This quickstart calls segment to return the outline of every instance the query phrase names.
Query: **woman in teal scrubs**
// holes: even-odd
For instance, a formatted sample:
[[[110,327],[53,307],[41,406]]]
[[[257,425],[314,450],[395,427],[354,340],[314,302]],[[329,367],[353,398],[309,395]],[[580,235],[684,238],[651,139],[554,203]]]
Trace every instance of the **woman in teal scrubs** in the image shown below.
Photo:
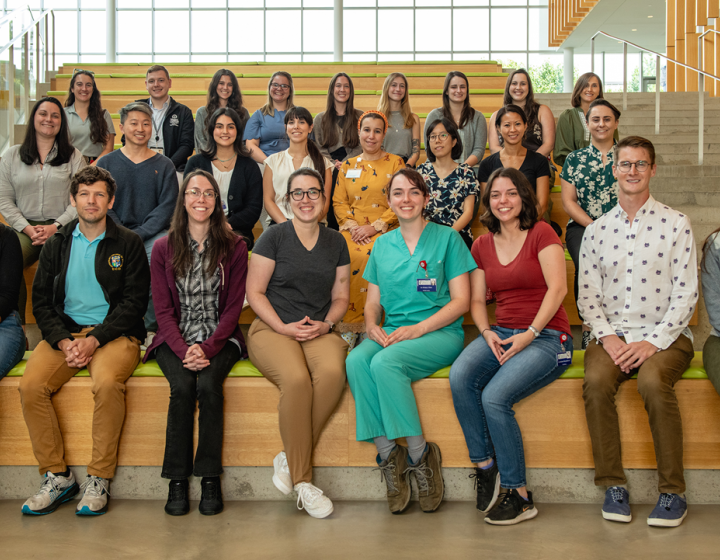
[[[383,235],[376,241],[363,276],[369,282],[365,315],[367,339],[349,354],[346,363],[347,375],[356,404],[356,436],[358,441],[374,441],[378,450],[377,462],[387,485],[387,496],[391,512],[400,513],[408,507],[410,498],[410,476],[414,475],[418,484],[420,506],[423,511],[434,511],[439,507],[444,493],[440,451],[437,445],[425,441],[411,384],[452,363],[463,350],[462,315],[469,310],[470,294],[469,273],[476,265],[462,238],[453,228],[426,221],[424,211],[429,199],[429,191],[418,171],[407,168],[395,172],[387,188],[388,204],[398,217],[400,227]],[[406,437],[408,448],[395,443],[395,438]]]

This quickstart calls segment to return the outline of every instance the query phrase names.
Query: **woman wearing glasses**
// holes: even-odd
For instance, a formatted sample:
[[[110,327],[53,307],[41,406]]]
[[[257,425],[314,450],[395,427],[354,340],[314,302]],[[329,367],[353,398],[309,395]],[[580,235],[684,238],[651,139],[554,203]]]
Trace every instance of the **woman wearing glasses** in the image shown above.
[[[219,476],[223,471],[221,459],[223,432],[223,383],[234,364],[245,354],[244,341],[238,322],[245,296],[248,254],[244,241],[229,230],[223,211],[218,184],[210,173],[197,170],[185,176],[175,208],[168,235],[155,242],[151,258],[152,290],[159,329],[143,359],[156,358],[170,385],[170,400],[168,412],[165,452],[161,477],[170,479],[168,500],[164,510],[171,515],[185,515],[189,510],[188,476],[201,477],[202,495],[199,510],[202,515],[214,515],[224,510]],[[199,433],[197,450],[193,462],[193,427],[196,402],[199,406]]]
[[[426,140],[427,161],[418,167],[418,171],[422,176],[429,190],[430,199],[426,209],[426,214],[431,221],[451,227],[459,232],[467,246],[471,247],[473,239],[470,227],[474,213],[475,202],[479,194],[479,185],[472,168],[465,164],[460,164],[455,161],[462,152],[462,141],[457,128],[453,122],[443,117],[429,124]]]
[[[590,104],[586,117],[592,141],[589,146],[572,152],[567,156],[561,173],[562,197],[562,204],[569,217],[565,237],[566,245],[575,266],[574,291],[576,305],[578,294],[578,271],[580,247],[586,227],[614,207],[618,199],[618,185],[613,173],[615,134],[619,125],[620,111],[605,99],[597,99]],[[590,340],[590,328],[583,324],[582,348],[585,349]]]
[[[332,201],[339,171],[345,161],[360,154],[362,150],[358,134],[357,123],[362,111],[354,108],[354,88],[351,78],[346,74],[341,72],[334,75],[329,84],[325,111],[318,113],[315,117],[313,135],[323,155],[333,163],[332,183],[329,209],[327,219],[329,228],[338,230],[339,226],[334,214]]]
[[[198,169],[211,173],[219,185],[221,207],[227,219],[227,224],[234,231],[244,237],[249,249],[254,245],[253,228],[261,214],[262,208],[262,175],[256,164],[250,159],[248,151],[242,141],[245,122],[234,109],[226,107],[217,109],[210,118],[206,134],[208,139],[206,149],[191,157],[185,168],[185,176]]]
[[[288,149],[268,157],[265,162],[266,166],[263,176],[264,205],[267,212],[270,225],[287,221],[293,217],[292,211],[287,202],[287,187],[288,179],[292,173],[300,168],[313,168],[323,177],[324,207],[320,220],[325,223],[330,204],[330,186],[333,166],[331,162],[323,156],[313,141],[308,138],[313,129],[313,121],[311,113],[303,107],[293,107],[286,113],[284,121],[290,144]]]
[[[472,108],[470,104],[468,80],[464,73],[457,71],[452,71],[447,74],[443,90],[443,106],[432,110],[427,116],[425,126],[424,135],[427,139],[429,124],[443,117],[455,123],[458,129],[463,149],[460,157],[455,159],[458,163],[463,163],[471,167],[477,174],[477,167],[484,156],[487,138],[487,124],[483,113]]]
[[[349,159],[341,166],[334,198],[334,210],[343,236],[347,242],[351,257],[350,299],[347,312],[339,327],[352,345],[365,328],[364,310],[367,293],[367,281],[363,279],[363,274],[374,244],[378,237],[398,226],[397,217],[388,204],[386,189],[390,179],[396,171],[406,167],[401,157],[383,151],[382,146],[387,129],[387,118],[379,111],[368,111],[361,116],[358,123],[360,141],[363,151],[358,157]]]
[[[250,117],[247,108],[243,106],[242,94],[235,74],[227,69],[220,69],[213,76],[208,89],[206,105],[198,108],[195,118],[194,133],[196,153],[207,149],[208,136],[207,131],[210,120],[216,110],[220,108],[228,107],[236,111],[245,123]]]
[[[65,102],[65,110],[68,120],[68,129],[71,143],[82,153],[87,163],[93,165],[96,160],[114,150],[115,131],[111,116],[108,111],[102,108],[101,101],[101,94],[96,85],[93,72],[76,68],[71,79],[67,98]]]
[[[291,74],[281,71],[273,73],[268,84],[268,94],[266,103],[251,116],[245,128],[244,137],[252,159],[258,163],[263,164],[268,156],[286,150],[289,146],[284,121],[286,111],[294,106],[293,100],[294,92]]]
[[[349,298],[350,257],[343,237],[336,231],[320,226],[318,222],[326,207],[323,179],[316,170],[304,167],[292,173],[287,182],[285,200],[293,217],[266,230],[253,251],[248,279],[248,301],[257,315],[248,332],[248,349],[251,360],[262,373],[280,389],[279,424],[284,449],[274,459],[273,483],[283,494],[297,491],[299,507],[315,518],[324,518],[333,512],[333,504],[312,482],[312,454],[324,427],[340,398],[345,385],[345,361],[348,344],[332,330],[346,312]]]

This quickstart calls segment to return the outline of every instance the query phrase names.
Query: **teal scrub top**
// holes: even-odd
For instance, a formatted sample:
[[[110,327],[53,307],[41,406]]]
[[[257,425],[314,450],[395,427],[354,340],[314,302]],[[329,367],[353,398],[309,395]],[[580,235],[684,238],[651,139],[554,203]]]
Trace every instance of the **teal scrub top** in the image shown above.
[[[477,266],[461,236],[450,227],[428,222],[418,242],[414,254],[410,254],[399,228],[380,236],[375,243],[362,278],[379,287],[381,296],[380,302],[385,312],[384,326],[395,328],[416,324],[430,317],[451,301],[449,286],[449,281],[466,272],[474,270]],[[428,279],[436,279],[436,291],[418,291],[418,279],[426,280],[426,270],[420,266],[421,261],[425,261]],[[463,336],[462,316],[445,328]]]

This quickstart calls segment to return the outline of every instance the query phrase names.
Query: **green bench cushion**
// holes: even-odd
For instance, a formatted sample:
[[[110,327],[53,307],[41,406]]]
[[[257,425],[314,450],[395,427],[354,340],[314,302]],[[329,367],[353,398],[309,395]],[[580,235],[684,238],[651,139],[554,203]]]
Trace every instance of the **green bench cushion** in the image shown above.
[[[574,351],[572,364],[568,368],[560,377],[560,379],[584,379],[584,350]],[[689,367],[683,375],[682,379],[708,379],[703,364],[702,352],[695,352],[695,355]],[[230,372],[228,377],[262,377],[261,372],[248,360],[241,360],[235,364]],[[140,363],[133,373],[133,377],[164,377],[163,373],[155,360],[149,360],[145,363]],[[25,368],[26,361],[30,356],[31,352],[26,352],[23,360],[8,372],[8,377],[22,377]],[[450,365],[432,374],[429,378],[449,378]],[[75,377],[90,377],[86,368],[77,373]]]

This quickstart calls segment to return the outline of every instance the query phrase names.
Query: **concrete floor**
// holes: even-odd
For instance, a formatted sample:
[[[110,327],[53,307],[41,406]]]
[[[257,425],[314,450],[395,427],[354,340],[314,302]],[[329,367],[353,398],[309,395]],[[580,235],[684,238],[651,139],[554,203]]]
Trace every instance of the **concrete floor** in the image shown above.
[[[528,557],[534,560],[595,559],[718,559],[720,539],[717,529],[720,509],[718,505],[691,505],[688,517],[680,528],[672,529],[649,528],[645,523],[652,506],[640,505],[633,507],[634,521],[629,524],[607,522],[600,518],[600,505],[540,504],[538,518],[513,527],[495,527],[485,524],[471,502],[447,502],[436,514],[423,514],[415,501],[404,515],[392,516],[383,502],[335,502],[335,513],[325,520],[312,519],[289,502],[227,502],[225,512],[215,517],[203,517],[197,511],[197,502],[193,502],[190,514],[176,519],[163,513],[163,501],[113,500],[108,514],[97,518],[77,518],[74,514],[74,502],[64,505],[53,514],[42,517],[23,516],[20,512],[22,500],[0,500],[0,546],[2,558],[9,560],[41,558],[64,559],[160,559],[177,560],[206,558],[217,559],[365,559],[378,558],[499,559]]]

